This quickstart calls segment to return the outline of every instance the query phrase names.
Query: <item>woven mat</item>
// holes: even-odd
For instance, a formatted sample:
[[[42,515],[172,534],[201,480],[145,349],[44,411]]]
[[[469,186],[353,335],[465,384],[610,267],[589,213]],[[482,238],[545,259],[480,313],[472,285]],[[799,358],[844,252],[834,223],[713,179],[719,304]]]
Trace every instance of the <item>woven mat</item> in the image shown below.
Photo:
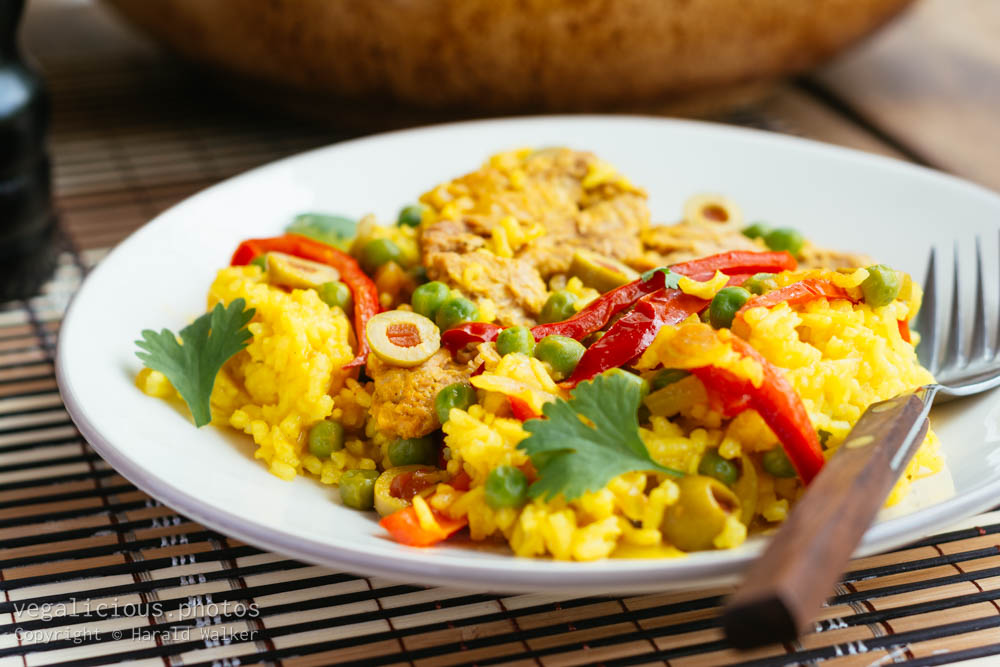
[[[254,165],[347,136],[324,128],[304,127],[253,111],[217,93],[211,85],[142,48],[108,49],[104,61],[82,61],[53,37],[49,60],[40,53],[53,93],[55,112],[52,137],[57,199],[69,240],[56,276],[40,295],[25,302],[0,304],[0,608],[0,665],[96,665],[131,660],[150,665],[329,664],[546,664],[789,665],[823,660],[828,665],[941,664],[980,658],[976,663],[1000,665],[1000,513],[987,514],[900,551],[855,561],[811,634],[796,643],[742,654],[727,648],[715,616],[724,590],[611,598],[571,598],[538,595],[496,596],[404,585],[315,567],[260,550],[200,526],[140,492],[102,461],[75,430],[59,398],[53,373],[53,352],[62,311],[85,275],[108,248],[158,212],[203,187]],[[729,121],[789,132],[781,119],[748,113]]]

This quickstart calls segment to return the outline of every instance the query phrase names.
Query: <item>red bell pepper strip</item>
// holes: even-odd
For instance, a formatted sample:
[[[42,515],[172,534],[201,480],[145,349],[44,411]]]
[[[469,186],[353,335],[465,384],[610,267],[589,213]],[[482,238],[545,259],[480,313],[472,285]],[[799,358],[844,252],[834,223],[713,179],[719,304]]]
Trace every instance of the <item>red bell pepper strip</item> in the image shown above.
[[[664,288],[665,273],[657,270],[648,280],[639,279],[616,288],[600,296],[567,320],[559,322],[537,325],[531,330],[537,342],[549,335],[561,335],[580,340],[592,333],[601,329],[617,314],[634,305],[640,298]]]
[[[241,243],[232,256],[231,265],[235,266],[249,264],[256,256],[269,252],[280,252],[328,265],[338,270],[343,281],[351,290],[354,303],[354,319],[355,333],[358,343],[357,356],[350,362],[345,364],[344,368],[359,366],[365,363],[369,351],[365,330],[368,320],[380,311],[378,290],[374,283],[362,270],[355,259],[334,247],[294,233],[276,237],[246,240]]]
[[[755,274],[740,273],[730,275],[726,285],[727,287],[732,286],[742,286],[744,282]]]
[[[503,327],[492,323],[480,322],[468,322],[442,332],[441,337],[441,344],[453,354],[468,345],[495,341]]]
[[[437,525],[435,529],[425,529],[418,520],[415,509],[411,505],[382,518],[379,524],[388,531],[395,541],[410,546],[424,547],[433,545],[446,539],[451,535],[467,525],[468,519],[453,519],[431,510]]]
[[[910,330],[909,325],[907,320],[901,320],[903,319],[897,321],[898,325],[898,329],[901,337],[904,341],[908,343],[912,343]]]
[[[596,331],[602,329],[613,316],[632,306],[642,297],[663,288],[664,276],[662,272],[657,272],[647,281],[637,280],[609,291],[596,299],[565,321],[537,325],[531,329],[535,340],[539,341],[549,335],[564,335],[579,340]],[[453,353],[469,344],[475,344],[494,341],[503,327],[491,323],[473,322],[457,326],[442,333],[441,344]]]
[[[584,353],[573,373],[562,385],[570,388],[606,370],[626,364],[646,350],[663,326],[676,324],[705,308],[709,302],[674,289],[663,289],[641,299],[632,311],[617,321],[608,331]]]
[[[769,308],[784,303],[795,305],[821,298],[832,299],[846,299],[854,301],[846,290],[825,279],[808,278],[786,286],[749,299],[736,313],[736,317],[740,317],[746,310],[756,307],[764,307]]]
[[[671,271],[701,281],[710,279],[718,270],[728,275],[741,274],[751,275],[761,272],[777,273],[797,268],[797,262],[791,254],[785,251],[762,252],[758,251],[730,251],[672,265]]]
[[[760,386],[755,388],[749,380],[738,377],[728,370],[711,367],[694,368],[690,371],[702,381],[710,394],[722,403],[724,416],[732,416],[748,408],[754,409],[775,434],[803,482],[809,484],[826,462],[815,430],[800,398],[782,372],[768,361],[748,343],[742,339],[735,336],[730,340],[734,350],[740,355],[754,359],[763,367],[763,378]]]
[[[562,335],[581,340],[588,335],[603,328],[617,314],[631,307],[641,298],[663,288],[666,275],[661,271],[655,271],[648,280],[639,279],[603,294],[566,321],[537,325],[531,330],[537,342],[549,335]],[[718,269],[732,276],[730,284],[741,284],[745,279],[758,272],[778,272],[797,267],[795,259],[788,252],[768,252],[739,251],[718,254],[669,267],[674,272],[701,280],[710,279]],[[454,353],[466,345],[494,341],[502,328],[497,325],[477,322],[464,324],[444,332],[441,338],[442,345]]]
[[[516,396],[508,396],[513,416],[517,419],[522,422],[540,417],[528,402]]]

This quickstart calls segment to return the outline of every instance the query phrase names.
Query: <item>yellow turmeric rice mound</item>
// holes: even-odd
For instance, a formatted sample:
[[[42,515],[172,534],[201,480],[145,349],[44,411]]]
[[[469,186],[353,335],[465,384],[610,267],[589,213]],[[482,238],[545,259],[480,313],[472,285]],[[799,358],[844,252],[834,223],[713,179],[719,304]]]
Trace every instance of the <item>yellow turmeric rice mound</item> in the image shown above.
[[[650,231],[645,193],[592,153],[554,148],[500,152],[474,171],[434,187],[393,226],[380,226],[368,215],[355,226],[346,244],[372,284],[370,325],[385,322],[380,339],[353,313],[360,270],[350,257],[332,256],[324,281],[290,283],[273,268],[276,248],[254,251],[250,265],[221,268],[208,290],[207,309],[241,300],[253,311],[248,345],[221,365],[210,399],[213,423],[251,436],[257,458],[284,481],[303,475],[340,487],[343,504],[383,514],[382,525],[402,544],[430,545],[467,526],[470,539],[506,544],[516,556],[591,561],[611,557],[676,557],[695,550],[732,548],[783,521],[813,475],[838,448],[869,406],[934,381],[914,353],[918,335],[907,328],[920,307],[921,291],[905,274],[806,244],[798,249],[800,271],[790,253],[767,252],[763,241],[750,239],[735,204],[717,196],[694,197],[685,224],[666,235]],[[942,471],[944,460],[936,434],[931,429],[886,502],[897,504],[915,480]],[[621,286],[639,295],[585,331],[571,332],[565,322]],[[752,255],[743,268],[762,262],[774,273],[741,273],[720,253],[709,270],[683,272],[677,258],[701,257],[703,248]],[[182,402],[165,374],[145,368],[135,380],[143,392]],[[596,362],[584,383],[575,375],[595,347],[605,358],[619,356],[613,368]],[[767,418],[765,389],[787,401],[772,401],[793,426]],[[337,432],[324,448],[310,440],[320,426]],[[366,367],[343,368],[363,352],[359,340],[372,348]],[[670,267],[643,274],[652,258],[671,257]],[[641,341],[634,333],[642,322],[640,314],[656,324]],[[643,309],[682,308],[654,321]],[[398,533],[385,522],[408,511]],[[868,297],[875,276],[881,281],[879,297]],[[446,344],[451,333],[467,335],[458,346]],[[838,267],[822,267],[822,257],[837,258]],[[767,423],[786,433],[782,444]],[[732,309],[717,317],[714,304]],[[739,306],[727,301],[737,290]]]

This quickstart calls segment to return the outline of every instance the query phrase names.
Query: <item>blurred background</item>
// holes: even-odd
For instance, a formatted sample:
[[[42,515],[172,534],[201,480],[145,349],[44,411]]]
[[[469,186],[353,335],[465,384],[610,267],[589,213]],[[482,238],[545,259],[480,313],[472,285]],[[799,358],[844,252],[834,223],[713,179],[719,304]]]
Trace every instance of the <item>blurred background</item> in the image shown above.
[[[214,182],[276,158],[348,137],[398,127],[461,118],[540,112],[609,111],[693,116],[790,133],[909,159],[1000,189],[1000,3],[995,0],[643,0],[379,0],[211,0],[28,0],[20,29],[22,45],[48,86],[53,114],[48,141],[53,159],[53,190],[64,227],[79,250],[101,252],[165,208]]]

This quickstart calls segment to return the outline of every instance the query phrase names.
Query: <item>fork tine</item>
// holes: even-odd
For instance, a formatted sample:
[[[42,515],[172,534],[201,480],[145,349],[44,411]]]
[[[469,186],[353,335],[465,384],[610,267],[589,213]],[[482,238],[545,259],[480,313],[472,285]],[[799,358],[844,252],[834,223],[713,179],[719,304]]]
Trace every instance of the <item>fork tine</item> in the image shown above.
[[[972,334],[969,359],[975,361],[986,357],[988,349],[986,320],[982,255],[980,238],[976,237],[976,289],[974,317],[972,327]]]
[[[964,343],[964,324],[962,320],[961,298],[959,268],[959,254],[957,240],[954,248],[953,271],[953,281],[951,293],[951,304],[949,322],[949,327],[945,341],[944,357],[941,367],[950,370],[961,368],[965,363],[966,357],[963,351]]]
[[[917,350],[920,361],[932,374],[936,372],[939,359],[937,342],[939,337],[940,321],[937,312],[936,277],[936,248],[932,246],[929,254],[923,289],[923,300],[921,308],[914,323],[914,327],[922,336]]]

